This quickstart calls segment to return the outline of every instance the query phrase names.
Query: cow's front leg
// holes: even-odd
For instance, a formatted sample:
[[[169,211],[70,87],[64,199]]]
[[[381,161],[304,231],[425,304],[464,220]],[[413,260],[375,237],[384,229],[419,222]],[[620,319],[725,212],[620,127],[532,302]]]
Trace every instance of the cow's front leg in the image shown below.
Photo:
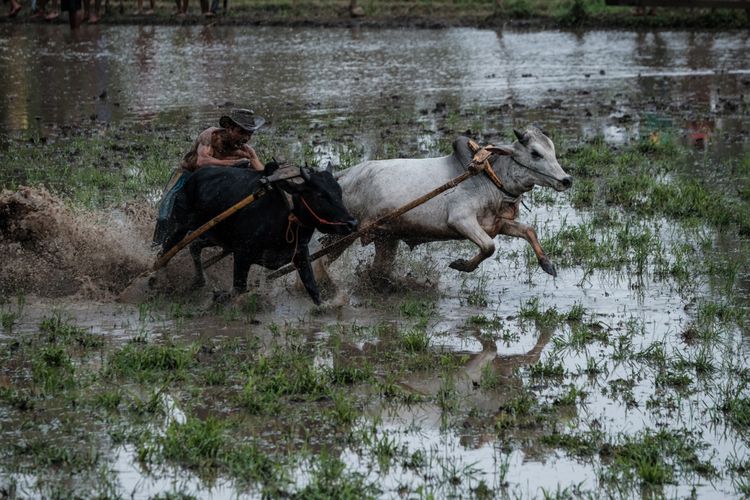
[[[252,259],[250,254],[246,251],[235,252],[234,253],[233,280],[233,294],[238,295],[247,292],[247,282],[250,265],[252,264]]]
[[[306,245],[304,248],[300,248],[293,258],[293,264],[297,270],[301,280],[304,286],[314,303],[317,305],[321,304],[320,294],[309,259],[308,251]]]
[[[536,255],[538,259],[539,264],[545,272],[555,277],[557,276],[555,268],[543,250],[538,240],[535,230],[531,227],[518,222],[507,220],[499,227],[499,234],[522,238],[528,241]]]
[[[454,219],[449,218],[448,225],[462,235],[476,244],[479,248],[479,252],[476,256],[469,260],[459,259],[454,260],[449,266],[450,268],[465,272],[471,272],[475,270],[481,262],[493,255],[495,250],[495,245],[493,240],[481,227],[475,217],[461,217]]]

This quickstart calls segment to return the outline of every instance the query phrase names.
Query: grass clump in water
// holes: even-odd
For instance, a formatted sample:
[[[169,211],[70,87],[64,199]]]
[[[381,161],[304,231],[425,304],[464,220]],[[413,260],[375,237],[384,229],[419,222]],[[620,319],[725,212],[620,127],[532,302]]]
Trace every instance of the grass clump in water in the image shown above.
[[[48,346],[42,348],[36,352],[32,360],[32,379],[37,388],[45,395],[53,395],[64,390],[70,389],[76,386],[75,372],[75,368],[66,350],[59,346]]]
[[[309,400],[315,400],[329,393],[331,380],[325,371],[316,367],[309,356],[293,347],[278,347],[268,356],[262,355],[257,359],[250,362],[246,368],[246,379],[239,400],[240,404],[250,412],[256,414],[268,414],[277,411],[282,403],[284,397],[293,396],[297,399],[302,398]]]
[[[221,457],[227,442],[225,424],[209,416],[205,421],[191,416],[183,423],[173,422],[167,427],[165,435],[158,439],[160,455],[165,459],[180,463],[192,468],[215,467],[220,463]]]
[[[365,476],[357,472],[347,472],[345,463],[338,458],[324,452],[317,457],[311,468],[311,479],[309,484],[295,495],[301,498],[338,499],[360,499],[375,498],[380,491],[376,484],[367,481]]]
[[[171,345],[141,344],[130,343],[113,353],[110,357],[107,364],[107,373],[114,376],[120,376],[145,381],[155,381],[162,380],[166,374],[173,378],[183,377],[187,368],[191,367],[194,363],[197,346],[193,345],[183,347]]]
[[[46,336],[46,340],[51,343],[74,344],[84,348],[100,347],[103,343],[102,337],[91,334],[85,329],[74,325],[67,322],[62,319],[61,315],[57,314],[49,318],[44,319],[41,323],[39,327],[40,332]]]
[[[621,435],[618,443],[603,449],[602,458],[612,460],[607,472],[610,479],[618,478],[627,482],[635,482],[642,486],[658,486],[675,482],[677,476],[687,476],[693,473],[709,478],[714,477],[717,471],[709,462],[702,461],[696,451],[708,446],[696,439],[686,431],[647,430],[633,436]]]

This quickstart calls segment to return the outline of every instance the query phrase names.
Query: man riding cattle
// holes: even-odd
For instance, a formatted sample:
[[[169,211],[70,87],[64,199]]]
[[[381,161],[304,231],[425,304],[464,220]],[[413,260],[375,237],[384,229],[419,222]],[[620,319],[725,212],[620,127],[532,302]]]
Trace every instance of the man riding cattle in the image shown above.
[[[254,149],[247,144],[253,133],[265,123],[264,119],[255,115],[252,110],[244,109],[233,109],[229,116],[222,116],[219,121],[220,127],[211,127],[203,131],[195,140],[193,146],[183,159],[181,166],[185,170],[192,172],[205,166],[241,166],[246,163],[255,170],[262,171],[265,167],[260,161]]]
[[[264,119],[248,109],[232,109],[229,116],[222,116],[219,121],[220,127],[210,127],[199,134],[190,150],[184,157],[179,168],[174,170],[165,188],[160,204],[153,240],[154,246],[160,246],[172,232],[173,226],[171,215],[177,193],[182,189],[190,174],[206,166],[233,167],[249,167],[257,171],[263,171],[264,167],[255,151],[248,143],[253,133],[265,123]]]

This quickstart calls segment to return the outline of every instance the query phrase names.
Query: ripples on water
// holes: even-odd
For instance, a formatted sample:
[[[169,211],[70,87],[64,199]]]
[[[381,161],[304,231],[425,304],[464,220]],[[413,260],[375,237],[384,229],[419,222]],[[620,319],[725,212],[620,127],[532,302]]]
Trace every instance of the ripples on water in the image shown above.
[[[707,114],[721,106],[721,96],[748,93],[750,42],[746,33],[718,33],[598,31],[579,33],[555,31],[525,32],[466,29],[418,30],[317,29],[248,27],[85,26],[75,40],[60,26],[6,24],[0,27],[0,129],[31,129],[42,123],[75,124],[94,118],[101,121],[150,119],[159,113],[179,123],[214,121],[217,107],[229,102],[253,106],[270,116],[343,115],[382,112],[397,95],[401,111],[431,109],[441,101],[453,109],[512,104],[508,113],[564,122],[572,116],[586,117],[598,105],[615,105],[613,113],[633,113],[626,106],[635,102],[654,100],[678,104],[687,102]],[[562,125],[573,131],[603,133],[616,141],[625,139],[628,132],[591,118]],[[545,111],[524,111],[522,107]]]

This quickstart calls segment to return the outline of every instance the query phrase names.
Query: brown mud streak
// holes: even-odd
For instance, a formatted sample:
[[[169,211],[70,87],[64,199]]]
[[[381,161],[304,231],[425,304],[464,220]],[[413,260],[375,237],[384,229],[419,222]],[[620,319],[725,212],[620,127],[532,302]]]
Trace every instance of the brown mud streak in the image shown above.
[[[3,261],[0,271],[0,295],[7,296],[22,293],[31,293],[47,297],[55,297],[76,295],[92,299],[109,299],[121,290],[137,275],[150,265],[154,255],[148,250],[145,230],[149,225],[145,209],[133,205],[123,208],[124,217],[118,218],[98,214],[73,212],[61,201],[43,188],[22,187],[17,191],[3,190],[0,194],[0,251]]]

